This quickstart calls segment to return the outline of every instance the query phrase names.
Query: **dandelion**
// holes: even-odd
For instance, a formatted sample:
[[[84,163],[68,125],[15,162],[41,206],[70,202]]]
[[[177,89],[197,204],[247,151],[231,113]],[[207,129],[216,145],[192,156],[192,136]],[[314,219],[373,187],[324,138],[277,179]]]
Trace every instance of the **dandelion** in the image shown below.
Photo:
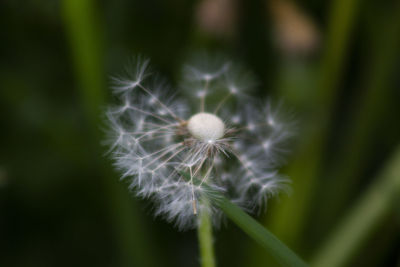
[[[152,199],[156,204],[155,213],[174,223],[182,230],[197,227],[197,215],[205,211],[211,214],[212,221],[216,226],[220,222],[221,212],[207,199],[211,190],[217,190],[234,202],[249,211],[254,211],[264,207],[268,198],[288,188],[288,180],[278,174],[277,169],[283,162],[282,157],[285,153],[285,143],[292,134],[287,124],[282,122],[281,113],[278,106],[275,110],[268,101],[262,105],[249,96],[248,92],[255,84],[251,74],[227,62],[205,60],[183,66],[181,100],[173,95],[167,85],[149,70],[149,61],[138,59],[127,70],[127,75],[114,78],[114,93],[118,96],[119,104],[108,109],[107,114],[110,127],[109,144],[116,167],[122,171],[122,179],[128,180],[130,189],[134,190],[138,196]]]

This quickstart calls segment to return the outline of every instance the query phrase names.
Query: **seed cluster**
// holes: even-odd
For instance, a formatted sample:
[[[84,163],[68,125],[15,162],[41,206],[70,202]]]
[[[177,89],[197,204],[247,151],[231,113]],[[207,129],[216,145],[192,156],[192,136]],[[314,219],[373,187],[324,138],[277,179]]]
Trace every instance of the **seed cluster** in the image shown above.
[[[211,212],[214,223],[218,224],[221,218],[219,210],[211,204],[206,206],[202,204],[209,188],[220,191],[233,201],[249,210],[254,210],[264,205],[268,197],[287,189],[288,179],[277,174],[277,169],[282,163],[282,157],[285,152],[285,142],[292,134],[287,124],[283,122],[278,108],[273,110],[269,103],[260,104],[248,95],[248,91],[254,84],[252,76],[242,69],[225,62],[221,64],[205,59],[196,63],[184,66],[181,87],[181,99],[171,96],[171,91],[162,80],[149,73],[148,61],[138,60],[127,69],[126,75],[114,79],[114,91],[119,99],[119,105],[108,108],[107,115],[110,127],[108,141],[116,167],[122,171],[122,178],[128,181],[130,187],[139,196],[152,199],[156,204],[156,215],[162,215],[169,221],[173,221],[181,230],[196,227],[196,215],[206,208]]]

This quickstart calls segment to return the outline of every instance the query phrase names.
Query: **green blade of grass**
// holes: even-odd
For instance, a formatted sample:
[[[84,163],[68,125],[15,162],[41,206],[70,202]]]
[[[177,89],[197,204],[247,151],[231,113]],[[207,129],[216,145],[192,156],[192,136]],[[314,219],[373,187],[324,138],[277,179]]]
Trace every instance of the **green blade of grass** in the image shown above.
[[[118,243],[119,263],[122,266],[158,266],[156,258],[150,255],[157,247],[150,243],[149,233],[145,229],[145,225],[141,220],[139,210],[128,194],[127,190],[118,182],[109,168],[104,167],[108,165],[103,158],[98,157],[104,153],[99,147],[101,138],[98,130],[99,126],[101,108],[105,101],[105,85],[104,56],[102,34],[95,1],[91,0],[64,0],[61,7],[67,38],[70,48],[79,87],[81,101],[87,116],[87,120],[90,124],[90,136],[92,141],[89,145],[93,146],[93,161],[97,160],[101,169],[102,177],[102,181],[106,193],[105,197],[109,202],[109,212],[113,229],[115,233],[115,237]]]
[[[81,99],[90,122],[97,126],[98,125],[100,108],[104,103],[105,97],[104,90],[105,86],[104,79],[103,45],[103,41],[101,37],[101,32],[94,1],[90,0],[64,0],[62,3],[62,13],[67,35],[75,70],[80,86]]]
[[[337,229],[322,247],[316,254],[312,262],[312,266],[320,267],[334,267],[345,266],[371,233],[378,228],[380,224],[395,206],[400,192],[400,146],[397,150],[392,159],[370,188],[360,199]]]
[[[394,73],[397,71],[395,66],[398,62],[400,39],[400,3],[397,6],[393,7],[390,13],[385,8],[384,17],[384,21],[375,23],[376,30],[371,32],[372,38],[378,35],[381,37],[374,39],[375,44],[374,48],[368,56],[370,58],[370,63],[363,78],[364,92],[354,112],[349,120],[349,130],[343,138],[343,144],[339,149],[337,153],[336,159],[331,166],[327,179],[328,183],[326,187],[330,189],[324,196],[326,205],[330,207],[330,210],[321,208],[320,214],[322,226],[330,227],[335,222],[335,218],[345,206],[347,201],[349,200],[361,177],[362,169],[367,163],[370,156],[369,149],[371,146],[371,142],[377,131],[388,104],[390,97],[396,97],[393,88],[390,83]],[[337,191],[340,191],[341,197],[337,198]]]
[[[244,231],[244,232],[258,243],[273,257],[283,266],[299,267],[304,266],[302,267],[309,266],[273,234],[265,228],[259,223],[237,206],[221,195],[220,197],[216,198],[216,203],[232,221]]]
[[[281,238],[291,245],[300,248],[300,244],[301,235],[308,217],[310,205],[322,166],[322,156],[328,133],[332,108],[335,103],[336,97],[336,91],[347,52],[347,46],[357,13],[358,0],[339,0],[332,2],[329,24],[328,35],[325,41],[326,45],[320,65],[320,72],[316,87],[309,96],[310,101],[308,104],[310,113],[310,117],[306,122],[301,134],[303,137],[293,162],[287,169],[288,176],[292,178],[296,190],[290,198],[282,198],[282,202],[272,218],[270,226],[277,234]]]

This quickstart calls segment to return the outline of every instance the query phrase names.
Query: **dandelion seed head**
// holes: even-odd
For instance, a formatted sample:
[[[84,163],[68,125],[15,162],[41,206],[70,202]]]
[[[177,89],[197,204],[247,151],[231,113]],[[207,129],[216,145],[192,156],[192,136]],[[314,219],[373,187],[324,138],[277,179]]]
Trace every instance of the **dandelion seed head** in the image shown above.
[[[258,210],[265,205],[267,199],[287,189],[289,180],[277,174],[277,170],[283,162],[286,151],[285,143],[293,135],[291,129],[280,114],[280,110],[275,108],[268,102],[261,105],[248,96],[248,92],[255,84],[253,76],[243,69],[225,61],[203,59],[193,64],[185,64],[182,81],[182,95],[189,97],[180,99],[171,93],[169,86],[161,79],[149,72],[149,61],[141,59],[132,62],[126,70],[126,75],[113,79],[113,90],[121,102],[107,110],[109,130],[107,142],[116,168],[121,171],[121,179],[128,183],[128,188],[141,197],[153,200],[156,205],[155,214],[164,217],[167,221],[174,222],[179,229],[188,229],[197,226],[197,215],[206,209],[212,214],[213,222],[218,225],[222,217],[220,210],[209,201],[210,205],[204,205],[202,199],[210,197],[210,188],[221,193],[247,210]]]

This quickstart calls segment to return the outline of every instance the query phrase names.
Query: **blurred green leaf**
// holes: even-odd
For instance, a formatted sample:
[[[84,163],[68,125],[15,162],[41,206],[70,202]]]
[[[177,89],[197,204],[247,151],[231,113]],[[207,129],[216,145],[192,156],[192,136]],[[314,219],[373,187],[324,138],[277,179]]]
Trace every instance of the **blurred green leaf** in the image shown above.
[[[283,266],[294,267],[299,266],[309,266],[274,235],[240,208],[221,195],[215,198],[217,204],[232,221],[238,226],[250,237],[258,243],[273,257]]]
[[[310,205],[318,179],[323,161],[323,154],[328,136],[332,109],[336,101],[337,87],[338,83],[346,57],[348,44],[350,38],[356,16],[358,0],[340,0],[332,2],[330,12],[328,33],[323,54],[320,65],[320,73],[314,77],[319,79],[311,95],[309,95],[309,107],[303,108],[311,110],[310,116],[304,124],[301,134],[301,139],[298,150],[292,163],[287,170],[287,175],[293,179],[293,186],[295,189],[290,198],[284,198],[272,219],[271,227],[277,234],[281,238],[293,246],[300,247],[299,241],[309,214]]]
[[[99,125],[101,109],[105,101],[104,97],[105,87],[104,55],[102,33],[94,0],[64,0],[62,8],[64,21],[79,83],[81,98],[91,125],[91,134],[95,137],[93,141],[97,143],[96,148],[97,156],[101,156],[104,152],[98,148],[100,142]],[[150,238],[143,225],[137,208],[132,201],[128,193],[118,181],[113,180],[115,175],[105,166],[109,163],[101,159],[102,163],[103,185],[106,190],[106,196],[109,200],[110,205],[109,210],[114,226],[114,231],[119,244],[119,252],[121,256],[121,261],[124,266],[156,266],[157,259],[151,256],[151,251],[155,251],[156,247],[151,247],[149,242]]]
[[[400,190],[400,147],[398,147],[392,159],[387,164],[382,173],[377,177],[375,182],[370,187],[368,191],[364,194],[350,211],[346,218],[341,222],[331,236],[316,254],[312,262],[312,266],[321,267],[335,267],[346,266],[351,258],[360,247],[369,235],[379,227],[384,227],[380,224],[387,215],[396,207]]]

